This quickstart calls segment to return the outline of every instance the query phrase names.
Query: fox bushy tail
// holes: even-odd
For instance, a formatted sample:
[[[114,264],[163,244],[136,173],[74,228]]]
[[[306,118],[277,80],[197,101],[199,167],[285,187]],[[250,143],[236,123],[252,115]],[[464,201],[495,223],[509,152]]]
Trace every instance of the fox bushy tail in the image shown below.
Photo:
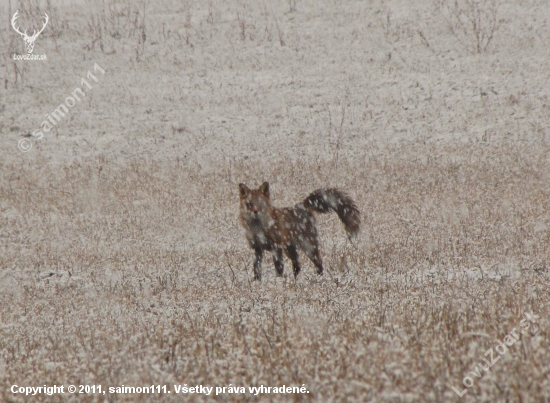
[[[314,190],[303,202],[305,207],[319,213],[327,213],[335,211],[345,227],[348,237],[351,241],[357,237],[360,227],[361,222],[360,213],[354,201],[346,194],[337,189],[329,188]]]

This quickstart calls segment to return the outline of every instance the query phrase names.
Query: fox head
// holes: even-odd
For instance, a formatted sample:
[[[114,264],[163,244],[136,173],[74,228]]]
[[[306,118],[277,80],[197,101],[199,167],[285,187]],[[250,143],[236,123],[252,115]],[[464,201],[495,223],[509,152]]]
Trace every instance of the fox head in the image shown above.
[[[241,207],[241,211],[244,216],[250,218],[260,218],[264,214],[269,214],[270,206],[270,199],[269,186],[268,182],[264,182],[257,190],[250,189],[244,184],[239,184],[239,191]]]

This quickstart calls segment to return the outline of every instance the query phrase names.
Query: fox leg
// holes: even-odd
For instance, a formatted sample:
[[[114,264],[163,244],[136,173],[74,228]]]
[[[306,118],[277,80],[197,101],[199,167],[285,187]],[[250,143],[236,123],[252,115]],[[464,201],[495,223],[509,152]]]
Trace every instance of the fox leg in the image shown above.
[[[285,251],[288,258],[292,261],[294,274],[296,278],[297,276],[301,270],[301,269],[298,258],[298,254],[297,249],[295,244],[290,244],[286,249]]]
[[[277,276],[279,277],[283,276],[284,271],[283,250],[283,249],[279,247],[275,247],[272,253],[275,267]]]
[[[319,250],[318,245],[313,245],[313,247],[309,248],[308,248],[304,250],[309,259],[313,262],[317,269],[317,274],[322,275],[323,273],[323,269],[322,262]]]
[[[322,261],[319,250],[319,245],[317,235],[318,234],[314,233],[307,237],[301,239],[300,248],[304,251],[306,255],[314,264],[317,270],[317,274],[322,275],[323,271]]]
[[[263,257],[263,249],[259,247],[254,247],[255,254],[254,269],[254,280],[261,280],[261,265]]]

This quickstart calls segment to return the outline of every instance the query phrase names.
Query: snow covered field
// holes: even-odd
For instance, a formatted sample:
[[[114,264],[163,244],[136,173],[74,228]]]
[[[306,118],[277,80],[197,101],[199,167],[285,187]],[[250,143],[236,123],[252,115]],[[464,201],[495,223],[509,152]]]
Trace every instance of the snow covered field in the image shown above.
[[[0,1],[0,401],[206,401],[549,402],[550,228],[550,6],[544,1],[476,1],[480,8],[469,8],[467,1],[220,1]],[[350,244],[336,215],[319,216],[318,223],[326,272],[321,278],[302,254],[303,271],[295,282],[288,259],[284,278],[276,278],[271,256],[264,259],[262,283],[252,281],[252,256],[238,219],[238,182],[254,187],[269,180],[274,205],[291,206],[319,187],[340,187],[355,199],[364,217],[358,242]],[[56,385],[129,386],[166,385],[171,394],[73,394],[27,397],[10,392],[12,386]],[[49,14],[49,24],[36,40],[34,55],[47,54],[47,61],[14,61],[13,54],[25,54],[24,42],[9,24],[17,9],[22,30],[41,27],[44,12]],[[248,387],[306,386],[309,394],[248,393]],[[176,393],[174,385],[214,387],[212,395]],[[501,355],[495,349],[515,328],[521,337]],[[216,387],[246,387],[246,393],[215,393]],[[540,316],[526,330],[525,313]],[[487,369],[490,349],[500,358]],[[21,139],[31,149],[26,152],[17,149]]]

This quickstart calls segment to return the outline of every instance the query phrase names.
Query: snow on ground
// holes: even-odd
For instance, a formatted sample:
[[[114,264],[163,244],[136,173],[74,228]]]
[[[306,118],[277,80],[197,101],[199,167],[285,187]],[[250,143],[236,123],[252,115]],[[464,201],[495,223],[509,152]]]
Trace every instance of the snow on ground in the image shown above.
[[[440,402],[445,401],[543,401],[550,399],[548,379],[548,301],[550,236],[549,98],[549,7],[545,1],[502,1],[492,15],[492,1],[478,0],[479,9],[468,9],[466,1],[219,1],[197,2],[61,1],[53,3],[0,1],[0,202],[0,373],[9,385],[79,384],[124,385],[295,386],[307,385],[310,394],[291,395],[294,401]],[[362,213],[363,229],[357,242],[350,245],[336,214],[317,217],[326,275],[318,277],[303,254],[303,271],[295,282],[286,259],[286,276],[276,279],[271,256],[264,258],[262,283],[252,282],[252,251],[248,248],[238,218],[238,182],[254,187],[268,179],[274,206],[291,206],[319,187],[339,187],[352,195]],[[471,374],[489,349],[519,325],[526,312],[541,318],[481,379]],[[47,54],[47,61],[13,61],[13,53],[24,53],[23,39],[8,24],[17,8],[22,29],[38,28],[45,11],[51,19],[36,41],[34,54]],[[81,97],[44,137],[29,136],[75,93]],[[225,394],[217,399],[232,401],[289,401],[289,396]],[[108,395],[108,401],[158,401],[159,395]],[[7,389],[0,390],[0,401],[30,401]],[[176,395],[173,391],[162,399],[202,401],[208,397]],[[451,387],[463,390],[465,376],[472,376],[473,384],[461,399]],[[467,20],[472,14],[480,16],[477,38]],[[28,153],[17,149],[21,139],[33,143]]]

